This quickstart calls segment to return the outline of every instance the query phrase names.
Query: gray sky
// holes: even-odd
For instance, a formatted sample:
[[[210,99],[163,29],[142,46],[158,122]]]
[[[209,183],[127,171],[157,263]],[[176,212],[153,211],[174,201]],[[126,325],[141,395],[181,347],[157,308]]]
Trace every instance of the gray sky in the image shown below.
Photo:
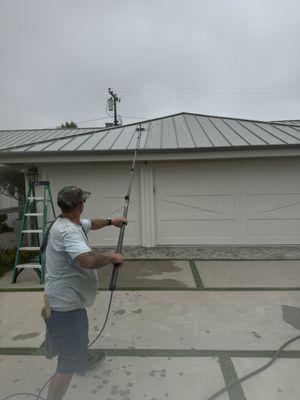
[[[104,122],[111,120],[106,113],[107,88],[111,87],[122,99],[118,110],[125,123],[138,121],[130,117],[153,118],[184,111],[206,114],[267,120],[286,119],[300,119],[300,4],[297,0],[92,0],[0,0],[0,129],[16,129],[56,127],[59,123],[70,120],[81,121],[102,118],[94,121],[82,122],[79,126],[103,126]]]

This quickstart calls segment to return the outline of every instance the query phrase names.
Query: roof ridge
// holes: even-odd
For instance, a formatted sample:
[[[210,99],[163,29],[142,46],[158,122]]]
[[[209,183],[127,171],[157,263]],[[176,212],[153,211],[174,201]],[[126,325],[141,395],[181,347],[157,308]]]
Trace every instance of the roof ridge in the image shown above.
[[[19,145],[15,146],[5,147],[5,149],[8,149],[28,146],[33,145],[50,142],[51,141],[55,141],[62,140],[68,138],[77,137],[89,134],[93,134],[101,131],[107,131],[133,126],[150,122],[167,118],[173,117],[184,114],[184,112],[179,113],[166,116],[138,122],[122,125],[110,127],[106,127],[96,128],[96,129],[89,132],[84,132],[70,135],[56,138],[50,138],[29,143],[23,143]],[[47,129],[36,129],[36,131],[49,130]],[[76,129],[90,129],[88,128],[73,128]],[[2,131],[10,131],[8,130],[0,130],[0,135]],[[55,130],[61,130],[61,128],[57,128],[59,129],[52,129]],[[29,130],[22,130],[25,131],[31,131],[31,129],[27,129]],[[12,132],[15,131],[21,131],[19,130],[11,130]],[[1,152],[1,147],[0,150]]]
[[[40,131],[47,130],[51,131],[64,130],[68,131],[69,130],[74,130],[78,129],[79,130],[86,129],[105,130],[109,130],[116,129],[121,127],[125,127],[134,125],[138,125],[141,123],[143,123],[158,120],[175,116],[180,115],[185,113],[187,112],[178,112],[180,113],[176,113],[165,116],[152,118],[139,121],[140,122],[134,122],[123,125],[114,126],[106,127],[90,127],[92,128],[87,127],[83,128],[84,127],[74,128],[49,128],[19,129],[0,129],[0,133],[4,131],[15,131],[13,132],[22,131]]]
[[[73,128],[37,128],[19,129],[0,129],[0,132],[5,131],[16,131],[14,132],[21,131],[21,132],[28,131],[51,131],[64,130],[68,131],[78,129],[78,130],[89,129],[99,129],[101,128],[89,127],[81,127],[75,128],[71,127]],[[105,129],[105,127],[102,128]]]
[[[261,123],[284,125],[291,125],[283,122],[285,121],[281,121],[275,122],[277,121],[260,120],[243,118],[236,117],[232,117],[216,115],[204,114],[188,112],[182,112],[182,114],[197,116],[202,116],[202,117],[226,119],[233,120],[245,121]],[[287,123],[290,120],[286,120]],[[299,126],[300,124],[300,119],[299,121]]]
[[[158,121],[162,122],[167,119],[175,119],[180,116],[193,116],[198,122],[200,116],[209,120],[210,118],[221,119],[223,122],[228,121],[234,121],[242,123],[247,122],[254,124],[265,124],[280,130],[279,126],[284,126],[299,131],[297,128],[290,124],[279,123],[267,121],[252,120],[243,118],[237,118],[204,114],[185,112],[181,112],[173,114],[132,123],[118,126],[94,128],[74,128],[75,133],[67,134],[68,128],[66,129],[66,135],[58,137],[47,138],[39,136],[41,140],[33,139],[30,141],[27,137],[31,130],[24,130],[21,132],[28,132],[23,139],[24,143],[17,143],[18,135],[12,140],[8,141],[8,146],[4,145],[7,140],[4,139],[1,151],[16,149],[24,149],[24,151],[28,151],[33,146],[45,143],[45,148],[49,142],[49,144],[68,139],[70,143],[72,139],[84,136],[88,136],[96,134],[100,132],[106,132],[106,134],[116,129],[124,130],[125,128],[138,126],[141,124],[151,124],[154,122]],[[45,131],[62,131],[61,127],[56,129],[40,129],[32,130],[36,132]],[[20,132],[20,130],[5,130],[5,132]],[[285,133],[289,135],[286,131]],[[1,134],[0,139],[1,141]]]
[[[205,114],[193,112],[183,111],[177,113],[171,114],[164,116],[147,119],[123,125],[114,126],[108,127],[93,127],[63,128],[36,128],[30,129],[32,128],[26,129],[0,129],[0,133],[5,131],[6,132],[14,132],[21,131],[19,132],[32,131],[50,131],[67,130],[65,131],[72,130],[77,130],[91,129],[91,132],[84,132],[87,133],[93,133],[97,131],[104,130],[111,130],[123,127],[138,125],[141,123],[145,123],[177,116],[185,114],[186,115],[202,116],[210,118],[211,117],[223,119],[237,120],[255,122],[274,124],[279,124],[288,125],[283,122],[289,122],[289,125],[293,121],[299,121],[300,125],[300,120],[283,120],[273,121],[256,119],[237,117],[221,116],[223,115]],[[74,136],[78,136],[75,133]],[[68,135],[71,137],[72,135]]]

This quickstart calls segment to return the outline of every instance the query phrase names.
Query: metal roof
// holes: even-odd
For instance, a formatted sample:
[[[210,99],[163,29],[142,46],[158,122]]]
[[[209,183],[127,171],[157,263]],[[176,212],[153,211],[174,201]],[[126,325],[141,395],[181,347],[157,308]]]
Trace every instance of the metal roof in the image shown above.
[[[274,123],[280,123],[289,125],[293,125],[300,126],[300,120],[280,120],[276,121],[271,121]]]
[[[173,115],[141,122],[145,129],[141,141],[141,150],[155,151],[171,150],[178,151],[204,149],[212,150],[220,148],[225,149],[265,147],[300,146],[300,126],[292,126],[288,124],[275,122],[266,122],[232,118],[211,116],[187,113],[181,113]],[[57,129],[18,130],[0,131],[0,152],[22,153],[41,152],[46,153],[90,151],[123,151],[135,149],[137,133],[136,129],[140,123],[136,123],[118,127],[108,128],[97,128]]]

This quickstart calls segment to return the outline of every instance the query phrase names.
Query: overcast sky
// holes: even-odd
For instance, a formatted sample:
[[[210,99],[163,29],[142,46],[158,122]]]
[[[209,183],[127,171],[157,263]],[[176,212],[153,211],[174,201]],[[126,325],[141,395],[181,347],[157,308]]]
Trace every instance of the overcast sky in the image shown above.
[[[46,0],[0,0],[0,129],[18,129],[55,127],[62,122],[74,120],[81,126],[102,126],[110,119],[106,112],[107,88],[111,87],[121,98],[118,111],[125,123],[162,116],[184,111],[205,114],[265,120],[300,119],[300,0]]]

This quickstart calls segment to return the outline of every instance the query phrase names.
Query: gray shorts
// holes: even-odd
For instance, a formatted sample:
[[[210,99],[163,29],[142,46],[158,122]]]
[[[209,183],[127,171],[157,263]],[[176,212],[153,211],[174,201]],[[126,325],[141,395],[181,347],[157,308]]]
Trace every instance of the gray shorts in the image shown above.
[[[52,310],[52,314],[50,318],[46,319],[47,332],[51,337],[51,339],[58,351],[58,359],[57,372],[64,374],[68,374],[76,372],[80,373],[87,369],[88,365],[88,345],[89,341],[88,336],[88,321],[86,309],[76,309],[78,310],[66,311],[64,312]]]

